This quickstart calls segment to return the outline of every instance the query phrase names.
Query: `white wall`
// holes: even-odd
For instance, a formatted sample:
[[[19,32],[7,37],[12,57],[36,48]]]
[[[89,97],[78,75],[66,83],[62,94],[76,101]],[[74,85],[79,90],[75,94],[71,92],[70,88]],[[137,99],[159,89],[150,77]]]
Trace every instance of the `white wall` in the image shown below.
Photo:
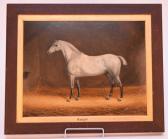
[[[42,135],[24,136],[14,136],[6,137],[2,134],[4,134],[4,117],[5,97],[5,74],[6,46],[6,4],[9,3],[162,3],[163,5],[163,43],[164,63],[164,86],[165,114],[165,133],[161,134],[162,135],[154,134],[136,134],[118,135],[114,134],[110,137],[106,137],[106,138],[110,139],[129,139],[133,138],[142,139],[150,138],[155,139],[168,139],[168,110],[166,106],[168,106],[168,78],[168,0],[1,0],[0,3],[0,139],[5,139],[12,138],[10,139],[31,138],[37,138],[42,137],[44,138],[55,137],[55,135],[48,135],[40,136]]]

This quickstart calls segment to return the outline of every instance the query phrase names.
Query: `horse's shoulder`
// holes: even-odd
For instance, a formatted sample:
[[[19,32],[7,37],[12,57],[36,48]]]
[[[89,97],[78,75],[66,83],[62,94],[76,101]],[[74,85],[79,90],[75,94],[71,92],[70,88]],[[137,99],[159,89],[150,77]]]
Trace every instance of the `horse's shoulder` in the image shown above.
[[[74,54],[76,55],[72,55],[70,60],[69,60],[68,64],[72,64],[75,63],[81,59],[81,55],[79,54]]]

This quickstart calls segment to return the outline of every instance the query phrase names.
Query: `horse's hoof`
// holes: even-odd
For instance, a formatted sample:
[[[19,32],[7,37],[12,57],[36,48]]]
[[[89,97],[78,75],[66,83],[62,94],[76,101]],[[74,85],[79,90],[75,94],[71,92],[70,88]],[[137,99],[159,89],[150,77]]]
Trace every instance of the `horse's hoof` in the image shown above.
[[[80,99],[77,97],[75,97],[75,100],[78,101]]]
[[[70,99],[66,99],[67,102],[70,102]]]
[[[117,99],[119,102],[123,100],[120,98]]]
[[[104,98],[107,100],[110,100],[110,97],[108,96]]]

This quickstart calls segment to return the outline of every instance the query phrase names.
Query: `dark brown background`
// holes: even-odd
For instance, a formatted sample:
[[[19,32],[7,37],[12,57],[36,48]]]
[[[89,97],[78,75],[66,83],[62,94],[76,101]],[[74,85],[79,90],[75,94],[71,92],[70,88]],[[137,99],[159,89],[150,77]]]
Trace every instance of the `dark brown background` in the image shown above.
[[[34,88],[38,85],[47,86],[59,87],[63,87],[68,86],[69,81],[67,73],[67,70],[64,58],[61,52],[57,52],[51,55],[47,55],[47,51],[49,47],[50,47],[54,40],[65,40],[72,43],[73,45],[81,51],[89,55],[99,55],[109,53],[123,56],[128,62],[128,66],[126,67],[124,66],[121,71],[121,79],[125,85],[140,85],[145,84],[145,44],[144,21],[127,21],[93,22],[94,21],[86,22],[50,22],[26,21],[24,24],[24,71],[30,72],[29,76],[25,80],[24,87],[28,89]],[[106,85],[108,85],[108,81],[105,76],[101,75],[103,76],[81,78],[81,87],[100,87]]]

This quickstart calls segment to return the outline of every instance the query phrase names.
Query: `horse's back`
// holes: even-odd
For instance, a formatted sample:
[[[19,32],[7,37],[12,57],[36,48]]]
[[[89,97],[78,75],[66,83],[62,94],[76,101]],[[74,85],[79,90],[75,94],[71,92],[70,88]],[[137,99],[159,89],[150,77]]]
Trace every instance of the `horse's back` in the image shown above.
[[[109,71],[114,74],[118,74],[118,73],[120,70],[121,63],[118,57],[118,56],[111,54],[107,54],[96,56],[90,56],[83,54],[80,55],[69,62],[68,67],[68,72],[72,74],[79,77],[82,76],[94,76],[106,73],[108,71]]]
[[[78,76],[93,76],[105,73],[106,68],[105,67],[103,61],[103,59],[98,56],[90,56],[84,54],[80,55],[71,61],[68,65],[68,70],[71,71],[69,72]]]

